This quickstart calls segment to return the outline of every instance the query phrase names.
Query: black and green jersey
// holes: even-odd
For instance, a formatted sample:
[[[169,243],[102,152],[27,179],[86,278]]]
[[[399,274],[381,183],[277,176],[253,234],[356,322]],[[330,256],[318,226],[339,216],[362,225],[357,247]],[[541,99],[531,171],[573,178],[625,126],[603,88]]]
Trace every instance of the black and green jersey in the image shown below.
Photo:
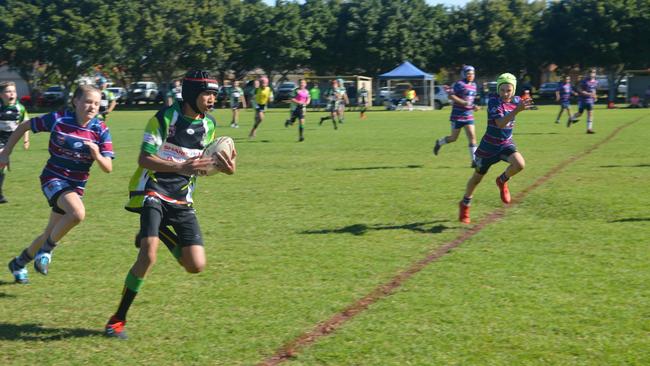
[[[113,92],[105,89],[101,91],[101,98],[100,102],[99,113],[104,113],[107,109],[111,102],[115,100],[116,98]]]
[[[150,119],[145,129],[141,151],[149,154],[156,155],[162,159],[182,163],[188,159],[200,156],[204,148],[216,138],[214,119],[207,116],[196,120],[192,120],[182,115],[179,102],[163,109]],[[130,211],[137,211],[141,208],[145,195],[153,195],[173,205],[192,206],[192,196],[197,176],[187,176],[176,173],[166,173],[151,171],[139,166],[132,177],[129,184],[130,198],[125,208]]]
[[[0,131],[11,132],[15,130],[19,124],[26,120],[30,119],[24,106],[18,102],[12,105],[4,105],[0,100]]]

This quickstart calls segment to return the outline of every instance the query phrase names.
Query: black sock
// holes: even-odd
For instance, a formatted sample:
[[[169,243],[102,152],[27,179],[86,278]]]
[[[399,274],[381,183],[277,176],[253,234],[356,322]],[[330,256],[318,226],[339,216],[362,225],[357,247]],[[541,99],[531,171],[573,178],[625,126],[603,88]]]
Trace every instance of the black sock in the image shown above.
[[[2,169],[0,169],[0,197],[4,196],[3,195],[2,189],[5,177],[5,175],[2,171]]]
[[[303,133],[304,129],[303,125],[299,125],[299,137],[303,138],[301,137],[303,137]]]
[[[49,236],[48,238],[43,245],[40,250],[40,251],[48,253],[51,253],[55,248],[57,245]]]
[[[122,296],[118,309],[114,316],[116,318],[123,321],[126,321],[127,313],[137,294],[143,282],[143,279],[133,275],[130,270],[125,281],[125,284]]]
[[[121,301],[118,308],[117,312],[115,313],[115,317],[120,320],[126,321],[126,316],[129,309],[137,294],[137,292],[125,287],[124,290]]]
[[[30,256],[28,252],[28,250],[26,247],[16,259],[16,264],[21,267],[25,267],[26,263],[27,264],[34,259]]]
[[[500,181],[503,183],[507,182],[509,179],[509,177],[507,177],[505,172],[499,176]]]

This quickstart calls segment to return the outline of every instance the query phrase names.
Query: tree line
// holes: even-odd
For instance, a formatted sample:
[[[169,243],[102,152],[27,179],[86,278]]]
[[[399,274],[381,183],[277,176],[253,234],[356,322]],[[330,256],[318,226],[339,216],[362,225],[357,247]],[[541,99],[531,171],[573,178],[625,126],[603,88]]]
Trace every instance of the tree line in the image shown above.
[[[316,74],[361,74],[373,77],[392,68],[407,59],[426,71],[457,70],[462,64],[473,64],[479,74],[492,75],[505,71],[535,75],[546,65],[555,64],[562,69],[597,66],[605,68],[612,79],[625,69],[650,67],[650,0],[568,0],[564,1],[522,0],[474,0],[461,7],[430,5],[423,0],[331,0],[277,1],[271,6],[260,0],[110,0],[2,0],[0,4],[0,64],[7,64],[14,69],[31,85],[55,81],[69,87],[78,77],[98,68],[123,84],[149,76],[161,84],[179,76],[179,70],[202,68],[218,73],[232,72],[239,78],[249,70],[260,68],[270,75],[285,75],[293,70],[307,69]]]

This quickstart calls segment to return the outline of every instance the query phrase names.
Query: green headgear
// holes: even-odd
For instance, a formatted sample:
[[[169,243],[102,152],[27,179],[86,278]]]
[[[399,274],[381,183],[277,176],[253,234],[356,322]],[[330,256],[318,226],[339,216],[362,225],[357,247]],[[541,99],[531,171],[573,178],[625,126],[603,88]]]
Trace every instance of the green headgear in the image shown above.
[[[515,76],[509,73],[504,73],[500,75],[499,75],[496,80],[497,84],[497,92],[498,94],[500,90],[500,86],[503,84],[512,84],[514,89],[516,90],[517,82],[517,80]]]

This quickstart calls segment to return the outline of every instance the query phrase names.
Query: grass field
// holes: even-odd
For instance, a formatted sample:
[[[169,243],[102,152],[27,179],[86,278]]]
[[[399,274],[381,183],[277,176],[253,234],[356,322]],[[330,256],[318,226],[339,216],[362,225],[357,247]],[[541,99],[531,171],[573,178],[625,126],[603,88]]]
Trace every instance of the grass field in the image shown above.
[[[297,143],[297,130],[282,127],[288,112],[271,111],[254,141],[246,140],[253,114],[244,113],[238,130],[228,128],[228,110],[218,110],[219,134],[234,137],[239,154],[237,175],[200,178],[195,199],[209,258],[205,273],[187,275],[164,250],[129,312],[129,341],[103,338],[101,330],[118,303],[124,278],[137,253],[131,241],[138,226],[138,217],[123,210],[128,180],[134,169],[144,126],[152,110],[111,113],[110,127],[117,156],[111,175],[93,167],[86,195],[87,219],[60,242],[47,278],[30,269],[31,285],[14,285],[6,268],[0,284],[0,365],[48,364],[75,365],[93,364],[254,365],[273,357],[279,349],[337,314],[439,248],[472,229],[457,223],[457,205],[471,172],[465,136],[442,149],[440,157],[430,154],[434,139],[447,134],[449,109],[425,112],[373,112],[363,122],[352,112],[338,131],[316,122],[321,113],[309,113],[305,142]],[[650,253],[648,243],[650,197],[647,193],[650,163],[643,147],[650,137],[650,110],[595,110],[595,135],[586,135],[584,120],[570,128],[553,123],[557,108],[549,106],[519,114],[514,136],[528,167],[509,183],[514,196],[532,186],[520,203],[507,208],[502,218],[486,225],[452,251],[418,271],[391,294],[382,297],[327,336],[301,347],[287,365],[650,365]],[[3,229],[0,257],[3,266],[44,228],[49,212],[37,179],[47,157],[47,134],[34,135],[30,151],[15,150],[4,191],[11,203],[0,206],[0,225]],[[507,165],[495,165],[477,190],[471,211],[475,223],[503,207],[493,180]],[[480,138],[485,128],[485,111],[478,112],[477,129]],[[547,180],[538,180],[553,170]]]

